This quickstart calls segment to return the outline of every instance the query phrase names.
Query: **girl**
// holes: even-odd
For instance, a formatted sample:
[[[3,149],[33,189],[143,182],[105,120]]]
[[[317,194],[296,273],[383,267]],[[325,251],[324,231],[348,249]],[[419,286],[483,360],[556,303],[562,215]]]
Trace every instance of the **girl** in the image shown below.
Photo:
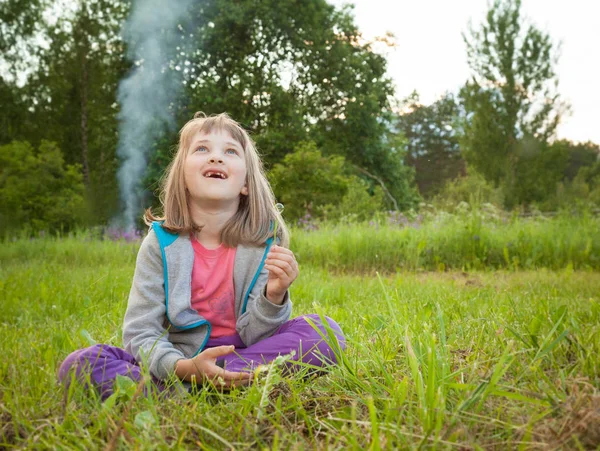
[[[161,198],[164,216],[158,218],[148,209],[144,218],[150,229],[140,248],[123,327],[124,350],[106,345],[97,345],[71,353],[59,368],[59,379],[68,384],[71,370],[78,376],[88,374],[92,384],[98,388],[103,399],[110,396],[116,375],[124,375],[138,381],[141,377],[140,362],[146,363],[157,387],[163,389],[162,381],[174,374],[183,381],[213,381],[219,377],[226,388],[250,383],[255,368],[285,354],[295,353],[295,359],[318,367],[337,362],[333,350],[322,337],[326,329],[315,314],[290,319],[292,305],[288,290],[300,271],[294,255],[288,248],[288,232],[278,211],[254,144],[247,132],[226,114],[209,117],[198,113],[182,128],[177,152],[166,173]],[[345,339],[338,325],[327,317],[327,322],[336,335],[340,349],[345,349]],[[275,228],[279,245],[272,243]],[[321,329],[320,334],[309,322]]]

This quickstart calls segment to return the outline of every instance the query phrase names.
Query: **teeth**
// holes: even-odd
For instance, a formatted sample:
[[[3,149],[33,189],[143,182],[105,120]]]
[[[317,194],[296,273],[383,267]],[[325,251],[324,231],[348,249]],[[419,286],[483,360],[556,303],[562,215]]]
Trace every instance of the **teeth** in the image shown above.
[[[222,179],[226,179],[225,174],[218,172],[217,172],[210,171],[205,174],[205,177],[209,177],[216,176]]]

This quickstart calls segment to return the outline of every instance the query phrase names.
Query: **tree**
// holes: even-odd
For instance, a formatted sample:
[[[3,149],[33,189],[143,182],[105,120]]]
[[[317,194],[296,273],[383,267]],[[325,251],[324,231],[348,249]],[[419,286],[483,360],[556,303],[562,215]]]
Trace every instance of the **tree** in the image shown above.
[[[565,140],[560,140],[553,143],[553,145],[563,147],[568,155],[568,163],[563,174],[567,180],[571,181],[575,178],[582,168],[593,166],[596,162],[600,161],[600,145],[594,143],[590,141],[582,143],[575,143]]]
[[[48,4],[48,0],[3,0],[0,4],[0,66],[3,70],[0,77],[7,82],[17,84],[19,80],[19,73],[27,70],[27,65],[31,63],[31,58],[27,58],[31,50],[36,47],[35,38],[43,31],[41,26],[43,13]]]
[[[101,223],[107,221],[113,215],[118,204],[118,188],[115,176],[118,165],[116,156],[117,130],[117,110],[115,101],[118,82],[128,68],[124,58],[124,47],[119,34],[121,25],[127,12],[127,3],[120,0],[97,0],[93,2],[78,1],[71,4],[73,9],[60,16],[55,23],[45,24],[46,44],[36,50],[39,60],[39,67],[31,77],[27,85],[31,124],[27,138],[35,144],[44,139],[56,142],[62,150],[66,163],[79,164],[86,189],[86,199],[98,216],[95,220]]]
[[[447,93],[441,98],[430,105],[424,105],[420,103],[419,94],[415,92],[399,104],[401,113],[397,115],[396,124],[397,129],[403,133],[407,141],[407,151],[405,157],[405,164],[415,168],[415,179],[421,195],[428,197],[437,194],[447,181],[454,179],[461,175],[465,175],[465,163],[460,154],[459,135],[457,124],[459,115],[459,105],[452,94]]]
[[[511,191],[517,187],[516,169],[518,164],[520,144],[523,140],[537,140],[543,150],[550,137],[554,136],[556,128],[567,108],[556,93],[557,81],[555,69],[558,53],[548,34],[523,21],[520,15],[521,0],[495,0],[479,30],[471,27],[468,34],[463,36],[467,49],[468,62],[474,76],[461,91],[466,117],[461,145],[467,162],[496,185],[502,184],[505,188],[508,202],[512,202]]]
[[[42,14],[47,5],[47,0],[5,0],[0,3],[0,103],[3,113],[0,118],[0,145],[9,143],[14,140],[23,140],[28,138],[28,130],[31,126],[30,115],[28,110],[31,106],[31,102],[28,98],[28,91],[23,85],[23,75],[31,73],[31,67],[37,65],[36,52],[38,36],[43,33],[43,25]]]
[[[80,168],[74,165],[65,165],[60,149],[53,143],[42,141],[37,153],[29,143],[16,141],[0,147],[0,230],[5,233],[9,231],[29,230],[35,232],[68,230],[77,225],[81,225],[85,216],[84,190]]]
[[[562,146],[546,143],[542,143],[533,139],[520,141],[515,153],[517,157],[514,169],[514,178],[519,181],[512,188],[510,192],[511,197],[509,205],[527,205],[531,203],[541,203],[550,197],[555,193],[557,185],[563,180],[565,169],[568,163],[569,156]]]
[[[358,30],[348,9],[337,10],[324,0],[265,0],[261,1],[243,0],[233,3],[223,0],[209,0],[192,9],[194,29],[181,31],[181,43],[177,57],[168,67],[182,72],[186,89],[173,108],[178,123],[184,123],[198,110],[211,114],[225,111],[251,131],[269,168],[280,161],[301,141],[314,141],[325,155],[343,155],[348,162],[381,178],[403,205],[410,205],[415,198],[410,178],[411,170],[403,166],[403,149],[395,147],[396,141],[387,135],[390,112],[389,100],[393,94],[392,83],[386,75],[386,59],[373,51],[373,43],[365,41]],[[169,149],[166,145],[155,154],[152,170],[157,176],[169,160]]]
[[[340,202],[347,190],[350,181],[344,158],[340,156],[323,156],[313,142],[299,143],[295,152],[287,154],[281,163],[275,164],[270,176],[277,199],[284,204],[286,219],[294,221],[302,217],[307,213],[314,217],[320,216],[319,208],[329,204],[336,204]]]

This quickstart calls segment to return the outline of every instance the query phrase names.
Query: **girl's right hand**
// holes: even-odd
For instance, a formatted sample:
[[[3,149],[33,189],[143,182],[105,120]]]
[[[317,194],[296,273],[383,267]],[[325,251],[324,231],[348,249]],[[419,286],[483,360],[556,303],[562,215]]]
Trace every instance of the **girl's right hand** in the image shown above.
[[[189,360],[191,361],[196,378],[200,380],[208,381],[217,387],[226,389],[239,386],[249,385],[253,376],[252,372],[236,372],[228,371],[216,365],[216,358],[227,355],[234,351],[235,347],[232,345],[230,346],[219,346],[206,349],[196,356]]]

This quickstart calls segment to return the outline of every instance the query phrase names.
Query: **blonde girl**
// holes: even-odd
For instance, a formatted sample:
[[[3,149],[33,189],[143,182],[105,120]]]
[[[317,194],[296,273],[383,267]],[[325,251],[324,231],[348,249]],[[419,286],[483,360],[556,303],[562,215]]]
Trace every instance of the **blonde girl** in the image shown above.
[[[288,230],[278,210],[254,143],[246,131],[226,114],[207,117],[198,112],[181,130],[177,153],[166,171],[161,198],[164,215],[156,216],[149,209],[144,216],[149,230],[140,247],[123,326],[123,349],[107,345],[98,345],[72,352],[61,365],[58,377],[68,384],[72,371],[79,377],[87,375],[104,399],[111,395],[116,375],[124,375],[138,381],[141,377],[140,363],[147,363],[156,387],[162,389],[164,381],[173,376],[185,382],[213,382],[218,378],[224,388],[248,384],[256,367],[270,362],[280,355],[295,354],[297,362],[288,368],[293,371],[301,366],[300,361],[314,368],[336,363],[336,357],[331,344],[322,338],[325,328],[317,315],[300,316],[290,320],[292,308],[289,290],[299,271],[295,256],[289,248]],[[339,326],[329,318],[325,318],[337,339],[336,349],[345,349],[345,340]]]

